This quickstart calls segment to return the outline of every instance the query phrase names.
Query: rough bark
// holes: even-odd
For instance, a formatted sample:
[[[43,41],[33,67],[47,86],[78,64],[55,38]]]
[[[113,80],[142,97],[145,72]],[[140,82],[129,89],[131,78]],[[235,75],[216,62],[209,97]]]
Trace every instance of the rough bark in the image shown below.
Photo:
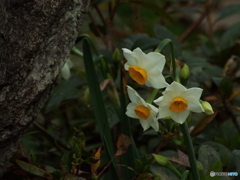
[[[46,101],[53,87],[56,78],[67,59],[70,51],[78,34],[84,14],[86,13],[89,0],[53,0],[49,1],[43,0],[1,0],[0,3],[0,178],[3,174],[7,166],[9,159],[17,149],[19,140],[24,130],[31,124]]]

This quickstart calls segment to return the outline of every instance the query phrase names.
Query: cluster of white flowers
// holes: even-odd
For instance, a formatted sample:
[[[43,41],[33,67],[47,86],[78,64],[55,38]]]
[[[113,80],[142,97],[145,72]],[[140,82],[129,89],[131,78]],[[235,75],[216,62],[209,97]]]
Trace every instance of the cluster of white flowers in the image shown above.
[[[148,86],[157,89],[166,88],[161,97],[153,101],[158,107],[158,108],[144,101],[140,96],[134,89],[127,85],[128,96],[131,101],[127,107],[126,115],[130,117],[139,119],[144,131],[148,129],[151,126],[155,131],[159,130],[158,118],[170,118],[176,122],[181,124],[185,122],[185,121],[189,115],[190,111],[199,113],[201,112],[205,112],[206,110],[199,101],[202,93],[202,89],[198,88],[194,88],[186,89],[183,85],[179,83],[174,81],[169,85],[162,74],[163,69],[166,61],[164,56],[160,53],[152,52],[146,54],[139,48],[132,51],[127,49],[123,48],[123,54],[127,61],[125,64],[125,70],[129,71],[130,77],[139,84]],[[210,111],[208,108],[208,114],[212,114],[213,112],[210,105]]]

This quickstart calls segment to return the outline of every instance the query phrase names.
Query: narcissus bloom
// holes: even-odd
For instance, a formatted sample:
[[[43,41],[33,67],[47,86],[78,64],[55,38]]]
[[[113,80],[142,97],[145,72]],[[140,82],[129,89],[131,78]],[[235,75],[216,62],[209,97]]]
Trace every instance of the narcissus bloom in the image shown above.
[[[158,110],[156,107],[150,104],[145,102],[136,91],[129,86],[127,86],[127,89],[129,98],[131,101],[127,107],[127,110],[126,115],[132,118],[136,118],[140,120],[140,123],[145,131],[146,130],[151,126],[156,131],[158,131],[159,127],[159,125],[156,117]]]
[[[187,118],[191,110],[193,112],[199,113],[204,111],[201,104],[200,105],[199,99],[202,93],[202,89],[198,88],[192,88],[188,89],[179,83],[175,82],[174,82],[170,85],[169,85],[163,93],[163,96],[159,97],[158,99],[154,101],[159,107],[158,119],[159,118],[163,118],[170,117],[176,122],[182,124]]]
[[[125,64],[125,70],[129,71],[131,78],[141,85],[146,84],[144,85],[158,89],[166,87],[168,85],[165,80],[165,79],[162,74],[162,71],[164,67],[166,61],[164,56],[162,54],[154,52],[151,52],[147,54],[143,53],[141,49],[139,48],[134,49],[136,50],[131,51],[127,49],[123,48],[123,54],[127,61]]]

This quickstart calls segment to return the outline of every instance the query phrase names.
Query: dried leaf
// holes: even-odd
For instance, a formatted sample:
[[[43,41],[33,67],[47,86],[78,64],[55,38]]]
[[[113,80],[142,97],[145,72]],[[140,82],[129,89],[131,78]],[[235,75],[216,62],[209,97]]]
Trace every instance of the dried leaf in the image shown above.
[[[117,156],[121,155],[125,153],[128,147],[128,146],[132,144],[132,141],[128,136],[121,134],[118,139],[117,144],[117,151],[115,155]]]
[[[240,95],[240,91],[236,91],[232,93],[229,99],[229,101],[230,101],[238,95]]]
[[[99,147],[97,151],[93,153],[93,156],[91,157],[98,159],[99,159],[97,162],[91,165],[91,174],[97,175],[97,170],[101,162],[100,160],[101,154],[102,147],[103,146]]]
[[[215,117],[218,113],[218,111],[215,111],[215,113],[211,115],[206,116],[202,119],[199,121],[199,122],[194,128],[191,132],[191,136],[195,136],[196,135],[206,127]]]
[[[230,106],[230,108],[235,109],[239,111],[240,111],[240,107],[236,106]]]
[[[190,165],[188,155],[179,150],[178,151],[178,158],[172,157],[174,158],[167,158],[170,160],[186,167],[190,167]]]
[[[213,95],[212,96],[208,96],[203,99],[206,101],[210,101],[219,100],[219,98],[217,96]]]
[[[82,171],[81,168],[80,170],[78,165],[72,165],[71,172],[73,175],[78,176],[82,174],[90,174],[88,172]]]
[[[110,83],[110,79],[106,79],[100,83],[100,88],[102,92],[108,85]]]

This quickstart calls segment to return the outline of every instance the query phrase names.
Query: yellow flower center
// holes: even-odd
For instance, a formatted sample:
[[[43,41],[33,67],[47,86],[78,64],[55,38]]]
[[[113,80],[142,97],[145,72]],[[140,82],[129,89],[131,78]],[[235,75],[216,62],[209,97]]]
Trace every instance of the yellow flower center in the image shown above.
[[[179,112],[177,113],[185,111],[188,106],[188,102],[183,98],[181,97],[177,97],[173,99],[169,107],[170,110],[174,112]]]
[[[139,106],[138,106],[134,109],[135,113],[139,118],[143,119],[147,119],[149,117],[150,113],[150,110],[146,107],[141,105]]]
[[[148,77],[147,72],[143,69],[137,66],[130,66],[129,69],[129,73],[132,79],[136,81],[138,84],[143,85],[146,81]]]

